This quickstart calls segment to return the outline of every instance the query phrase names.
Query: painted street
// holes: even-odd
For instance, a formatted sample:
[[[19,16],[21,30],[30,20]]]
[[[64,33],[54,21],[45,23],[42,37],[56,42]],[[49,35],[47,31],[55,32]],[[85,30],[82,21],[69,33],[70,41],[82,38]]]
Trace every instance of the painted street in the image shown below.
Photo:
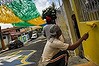
[[[17,49],[10,50],[5,52],[1,54],[0,55],[0,66],[37,66],[37,64],[41,56],[42,51],[44,46],[46,42],[46,39],[38,38],[39,39],[35,39],[27,43],[24,47]]]

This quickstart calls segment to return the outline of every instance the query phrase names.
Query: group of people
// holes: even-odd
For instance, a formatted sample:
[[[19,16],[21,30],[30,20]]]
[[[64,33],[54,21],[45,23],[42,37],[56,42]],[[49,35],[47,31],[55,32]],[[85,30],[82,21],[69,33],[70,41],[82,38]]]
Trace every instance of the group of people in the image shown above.
[[[19,40],[17,36],[14,36],[12,41],[9,42],[8,46],[9,50],[19,48],[24,46],[24,43],[23,42]]]
[[[43,30],[43,34],[47,39],[46,45],[45,46],[40,60],[39,61],[38,66],[67,66],[68,65],[68,61],[69,55],[67,51],[68,50],[75,50],[82,42],[88,38],[89,34],[87,33],[86,33],[77,41],[73,44],[68,44],[63,42],[60,38],[62,36],[62,32],[58,25],[55,24],[51,22],[51,17],[47,16],[46,19],[47,24],[48,25],[44,26]]]

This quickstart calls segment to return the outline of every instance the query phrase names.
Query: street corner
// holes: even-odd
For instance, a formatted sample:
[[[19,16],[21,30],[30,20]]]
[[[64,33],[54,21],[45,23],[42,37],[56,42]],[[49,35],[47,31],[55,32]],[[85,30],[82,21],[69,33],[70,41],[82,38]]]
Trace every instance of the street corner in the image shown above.
[[[21,66],[26,65],[35,64],[35,62],[29,62],[28,60],[32,54],[33,55],[36,51],[37,50],[19,50],[21,51],[13,52],[3,57],[0,57],[0,66]]]

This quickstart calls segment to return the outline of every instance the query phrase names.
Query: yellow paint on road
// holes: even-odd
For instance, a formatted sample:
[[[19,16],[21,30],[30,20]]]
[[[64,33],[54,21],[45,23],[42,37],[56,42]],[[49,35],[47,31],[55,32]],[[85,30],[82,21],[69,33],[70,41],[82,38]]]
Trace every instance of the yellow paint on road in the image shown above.
[[[27,51],[32,51],[29,55],[25,56],[21,61],[22,64],[16,66],[21,66],[31,64],[33,62],[28,62],[26,61],[30,56],[36,52],[36,50],[24,50]]]

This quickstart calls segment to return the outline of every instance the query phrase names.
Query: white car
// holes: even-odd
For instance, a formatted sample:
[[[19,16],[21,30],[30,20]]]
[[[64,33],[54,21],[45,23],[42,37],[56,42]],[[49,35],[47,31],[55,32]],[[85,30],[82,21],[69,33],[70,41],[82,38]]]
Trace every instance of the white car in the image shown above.
[[[37,32],[38,31],[33,31],[32,37],[31,38],[33,39],[38,37]]]

